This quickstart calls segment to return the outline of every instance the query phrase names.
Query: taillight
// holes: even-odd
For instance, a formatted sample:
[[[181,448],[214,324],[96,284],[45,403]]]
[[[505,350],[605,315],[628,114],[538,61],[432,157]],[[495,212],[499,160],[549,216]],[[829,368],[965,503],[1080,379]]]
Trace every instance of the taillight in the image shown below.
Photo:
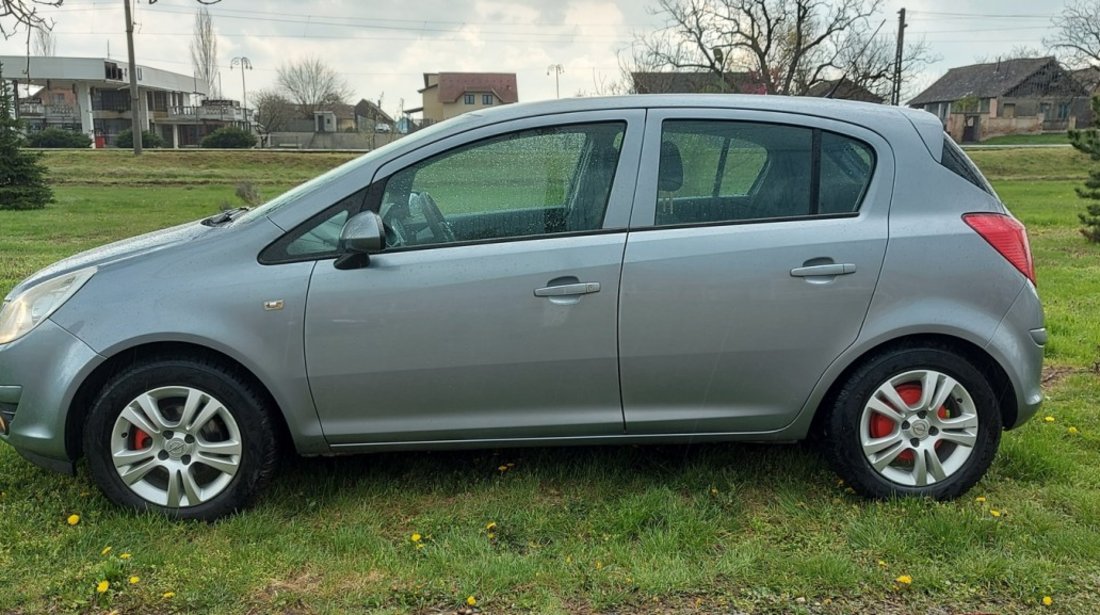
[[[1009,215],[992,213],[970,213],[963,215],[963,220],[980,235],[1007,260],[1034,284],[1035,280],[1035,270],[1026,229],[1019,221]]]

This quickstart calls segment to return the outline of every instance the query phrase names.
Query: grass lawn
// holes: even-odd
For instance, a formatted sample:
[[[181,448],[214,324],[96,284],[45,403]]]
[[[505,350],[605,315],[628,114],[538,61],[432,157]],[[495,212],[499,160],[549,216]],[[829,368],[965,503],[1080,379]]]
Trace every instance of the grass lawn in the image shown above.
[[[1100,597],[1100,381],[1100,247],[1086,245],[1075,229],[1081,204],[1072,192],[1087,168],[1081,157],[1068,149],[972,151],[1006,202],[1029,227],[1051,334],[1045,416],[1005,435],[990,474],[965,498],[948,504],[923,501],[867,502],[850,494],[809,446],[712,445],[383,454],[327,460],[290,460],[256,508],[215,524],[177,523],[116,510],[93,487],[83,467],[75,479],[40,471],[0,445],[0,612],[425,613],[461,609],[472,595],[483,613],[710,612],[825,613],[1094,612]],[[38,212],[0,212],[0,294],[42,265],[94,245],[213,213],[221,202],[234,202],[234,182],[254,181],[266,197],[347,157],[327,154],[157,152],[136,160],[119,152],[65,152],[48,156],[57,185],[57,203]]]
[[[981,142],[982,145],[1028,145],[1051,144],[1067,144],[1068,141],[1066,132],[1053,132],[1051,133],[1027,134],[998,136],[987,139]]]

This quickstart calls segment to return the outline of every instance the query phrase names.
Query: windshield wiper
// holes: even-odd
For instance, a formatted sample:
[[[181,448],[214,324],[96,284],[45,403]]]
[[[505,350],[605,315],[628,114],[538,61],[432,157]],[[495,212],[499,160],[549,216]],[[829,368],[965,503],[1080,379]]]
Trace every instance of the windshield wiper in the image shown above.
[[[236,209],[227,210],[203,220],[201,223],[207,226],[217,226],[232,220],[235,215],[248,211],[249,207],[234,208]]]

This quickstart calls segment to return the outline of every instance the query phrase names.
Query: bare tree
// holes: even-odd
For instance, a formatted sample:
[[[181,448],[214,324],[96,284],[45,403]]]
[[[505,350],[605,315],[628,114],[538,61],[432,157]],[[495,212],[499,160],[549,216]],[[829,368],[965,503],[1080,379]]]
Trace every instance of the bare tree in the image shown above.
[[[883,0],[678,0],[658,0],[654,13],[665,18],[665,25],[656,31],[636,36],[632,51],[632,63],[636,65],[712,73],[736,92],[738,86],[724,77],[731,71],[746,71],[752,74],[754,82],[769,94],[799,94],[818,83],[844,74],[862,48],[866,51],[872,18],[879,14]],[[862,75],[861,80],[878,83],[889,78],[889,71],[876,70]]]
[[[853,26],[838,57],[839,79],[865,89],[888,101],[895,79],[896,42],[893,36],[880,35],[881,25],[872,31],[867,24],[858,24]],[[903,51],[900,75],[902,83],[900,100],[905,100],[914,94],[906,84],[910,79],[939,58],[930,51],[930,47],[923,38],[907,42]]]
[[[1043,39],[1043,43],[1052,49],[1066,52],[1069,63],[1080,68],[1089,66],[1100,68],[1100,0],[1075,0],[1067,4],[1060,15],[1052,20],[1052,25],[1058,30],[1055,34]]]
[[[282,64],[277,71],[277,84],[297,106],[304,117],[312,117],[313,112],[327,106],[340,103],[352,96],[352,90],[344,78],[319,59],[311,57],[294,62]]]
[[[35,27],[34,32],[33,49],[34,55],[51,57],[56,55],[56,39],[52,30],[42,27]]]
[[[1002,53],[994,55],[984,55],[975,57],[975,62],[981,64],[1004,62],[1010,60],[1026,58],[1039,58],[1048,55],[1036,47],[1022,44],[1013,46],[1007,53]]]
[[[41,16],[37,11],[42,7],[56,7],[61,5],[64,0],[0,0],[0,37],[6,39],[16,34],[21,26],[49,30],[52,26],[52,21]],[[28,30],[28,38],[30,34]]]
[[[221,94],[218,82],[219,72],[217,61],[217,37],[214,29],[211,15],[206,7],[202,7],[195,14],[193,37],[190,48],[193,67],[196,78],[207,85],[207,90],[211,98],[219,98]]]
[[[260,132],[264,134],[286,130],[288,121],[295,116],[295,110],[293,102],[281,94],[272,90],[261,90],[253,95],[252,102],[255,109],[255,121]]]

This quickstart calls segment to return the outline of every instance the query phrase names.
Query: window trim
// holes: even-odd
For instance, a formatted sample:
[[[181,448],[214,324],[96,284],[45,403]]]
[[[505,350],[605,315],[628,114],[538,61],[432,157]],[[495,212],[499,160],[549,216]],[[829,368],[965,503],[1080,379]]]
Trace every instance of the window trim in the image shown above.
[[[475,104],[476,95],[472,93],[464,93],[464,104],[469,105]]]

